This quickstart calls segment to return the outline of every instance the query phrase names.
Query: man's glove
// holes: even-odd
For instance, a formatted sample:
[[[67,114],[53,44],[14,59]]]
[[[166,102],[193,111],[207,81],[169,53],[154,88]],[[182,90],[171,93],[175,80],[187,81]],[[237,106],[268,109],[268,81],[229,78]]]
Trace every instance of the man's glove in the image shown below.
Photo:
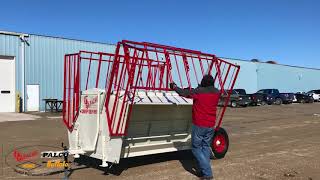
[[[178,86],[173,82],[168,85],[170,85],[170,89],[173,90]]]

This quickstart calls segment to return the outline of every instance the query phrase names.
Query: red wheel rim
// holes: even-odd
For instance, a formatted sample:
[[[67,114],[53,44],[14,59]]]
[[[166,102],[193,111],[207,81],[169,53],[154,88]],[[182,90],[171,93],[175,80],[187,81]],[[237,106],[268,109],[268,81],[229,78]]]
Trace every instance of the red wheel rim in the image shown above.
[[[218,134],[220,135],[215,136],[212,143],[213,143],[213,147],[217,153],[221,153],[225,150],[226,142],[225,136],[222,135],[222,134]]]

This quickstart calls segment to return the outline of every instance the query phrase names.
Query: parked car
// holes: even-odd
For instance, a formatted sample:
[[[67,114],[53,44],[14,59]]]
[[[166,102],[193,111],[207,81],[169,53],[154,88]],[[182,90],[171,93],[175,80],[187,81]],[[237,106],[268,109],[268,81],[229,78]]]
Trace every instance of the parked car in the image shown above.
[[[243,89],[234,89],[231,94],[230,97],[229,105],[232,107],[238,107],[240,106],[245,107],[251,104],[252,100],[251,101],[251,96],[246,94],[246,91]],[[225,101],[226,95],[222,95],[219,104],[222,105]]]
[[[251,105],[255,106],[260,105],[266,105],[267,103],[265,100],[265,95],[263,94],[257,93],[252,94],[250,95],[252,100]]]
[[[258,104],[262,105],[269,104],[269,105],[274,104],[280,105],[283,103],[288,104],[293,102],[294,94],[292,93],[280,93],[278,89],[261,89],[252,95],[254,104]]]
[[[314,101],[320,101],[320,90],[312,90],[307,93],[309,94],[313,97]]]
[[[314,101],[313,96],[311,94],[303,93],[296,93],[294,96],[294,102],[301,103],[313,103]]]
[[[294,93],[280,93],[280,97],[282,98],[282,102],[285,104],[292,104],[293,103]]]
[[[293,103],[298,103],[296,96],[296,94],[308,94],[302,91],[297,91],[299,92],[296,92],[294,96]]]

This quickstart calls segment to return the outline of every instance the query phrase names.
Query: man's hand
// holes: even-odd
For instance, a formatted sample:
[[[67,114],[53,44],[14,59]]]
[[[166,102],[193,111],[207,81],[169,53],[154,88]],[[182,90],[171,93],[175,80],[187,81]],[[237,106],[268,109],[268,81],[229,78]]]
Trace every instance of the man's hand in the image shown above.
[[[171,90],[173,90],[178,86],[173,82],[169,84]]]

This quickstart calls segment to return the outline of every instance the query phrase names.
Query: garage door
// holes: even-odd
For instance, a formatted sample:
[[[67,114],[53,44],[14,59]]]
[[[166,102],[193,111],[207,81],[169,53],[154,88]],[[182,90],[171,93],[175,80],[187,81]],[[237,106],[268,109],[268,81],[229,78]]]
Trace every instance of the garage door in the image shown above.
[[[15,110],[15,64],[14,57],[2,56],[0,56],[0,112],[14,112]]]

